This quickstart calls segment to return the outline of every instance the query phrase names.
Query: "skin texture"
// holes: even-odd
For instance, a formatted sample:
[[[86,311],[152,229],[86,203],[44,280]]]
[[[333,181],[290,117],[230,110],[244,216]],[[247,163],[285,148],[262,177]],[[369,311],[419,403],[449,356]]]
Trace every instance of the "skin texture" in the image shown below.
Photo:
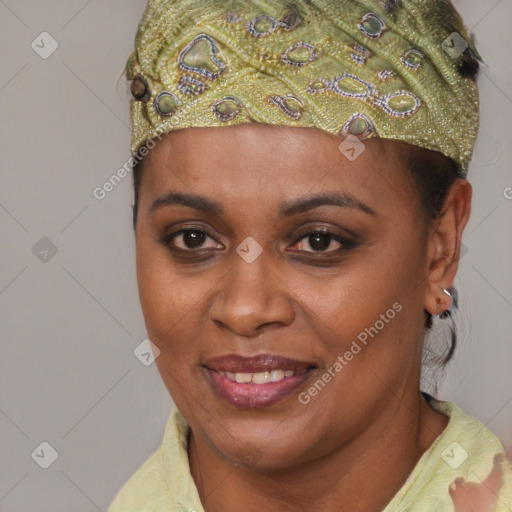
[[[429,226],[424,221],[419,195],[404,164],[408,151],[425,151],[402,142],[374,139],[365,140],[365,151],[352,163],[338,149],[341,139],[317,129],[248,124],[217,128],[193,128],[167,133],[146,158],[140,190],[136,238],[137,272],[140,299],[149,337],[161,352],[155,363],[175,403],[191,427],[189,454],[191,471],[206,511],[298,511],[313,508],[327,512],[342,509],[354,512],[381,511],[405,481],[422,454],[447,425],[447,418],[430,408],[418,392],[425,309],[434,314],[450,306],[442,289],[451,287],[458,267],[461,236],[470,214],[471,186],[466,180],[457,179],[449,191],[441,218]],[[247,356],[268,353],[315,363],[316,371],[297,393],[276,404],[255,410],[235,408],[213,391],[203,365],[207,359],[231,353]],[[306,390],[346,351],[361,332],[372,325],[397,302],[403,307],[306,406],[298,401],[298,392]],[[374,216],[356,208],[326,205],[287,217],[278,216],[281,202],[333,191],[349,194],[375,211]],[[153,202],[171,191],[203,195],[222,204],[223,214],[206,214],[180,204],[167,205],[150,212]],[[191,254],[198,249],[181,235],[161,242],[168,235],[186,227],[206,231],[203,257]],[[264,250],[250,265],[235,250],[250,235]],[[353,246],[327,237],[320,252],[314,238],[303,235],[319,228],[358,242]]]

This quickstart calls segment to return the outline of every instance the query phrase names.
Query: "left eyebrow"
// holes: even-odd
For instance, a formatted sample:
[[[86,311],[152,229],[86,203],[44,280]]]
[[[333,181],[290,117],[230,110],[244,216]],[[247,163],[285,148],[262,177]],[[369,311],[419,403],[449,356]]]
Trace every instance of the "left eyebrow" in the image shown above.
[[[321,206],[328,205],[350,208],[358,209],[372,216],[378,216],[376,212],[367,205],[361,202],[353,196],[347,193],[327,193],[293,200],[282,203],[280,210],[280,214],[282,217],[289,216],[316,208]]]

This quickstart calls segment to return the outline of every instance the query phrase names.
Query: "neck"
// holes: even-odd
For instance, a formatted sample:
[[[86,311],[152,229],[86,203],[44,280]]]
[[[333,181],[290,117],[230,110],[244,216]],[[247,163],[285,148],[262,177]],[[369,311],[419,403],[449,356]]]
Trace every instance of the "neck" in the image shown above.
[[[446,426],[449,418],[431,409],[420,394],[406,403],[397,400],[397,408],[380,416],[374,424],[355,439],[323,457],[292,468],[282,470],[260,471],[233,465],[213,451],[204,440],[191,433],[189,439],[189,460],[191,472],[206,512],[239,512],[240,509],[266,511],[278,510],[294,512],[308,509],[314,500],[316,509],[326,512],[339,512],[340,508],[354,512],[380,512],[401,487],[422,455]]]

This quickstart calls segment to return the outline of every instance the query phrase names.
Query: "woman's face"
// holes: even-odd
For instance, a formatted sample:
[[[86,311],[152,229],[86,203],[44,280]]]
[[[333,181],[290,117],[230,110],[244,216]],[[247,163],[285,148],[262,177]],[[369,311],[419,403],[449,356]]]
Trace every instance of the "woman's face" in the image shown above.
[[[402,401],[417,401],[425,302],[428,289],[429,239],[418,194],[404,162],[411,146],[397,141],[366,140],[364,153],[351,162],[339,148],[341,139],[314,128],[294,128],[249,124],[226,127],[184,129],[164,136],[146,158],[140,192],[136,236],[138,289],[149,337],[161,352],[156,362],[167,389],[197,436],[228,460],[260,467],[285,467],[305,462],[340,447],[372,427],[385,428]]]

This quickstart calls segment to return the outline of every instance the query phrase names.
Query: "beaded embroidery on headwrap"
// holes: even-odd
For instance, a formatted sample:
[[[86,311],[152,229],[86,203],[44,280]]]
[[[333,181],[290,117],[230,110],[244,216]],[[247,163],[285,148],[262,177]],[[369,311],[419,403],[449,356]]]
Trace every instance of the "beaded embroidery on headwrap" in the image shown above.
[[[264,0],[149,0],[135,39],[135,50],[126,64],[127,78],[131,81],[132,155],[147,141],[160,134],[189,127],[209,127],[256,122],[267,124],[318,128],[339,136],[351,134],[360,138],[375,137],[398,140],[443,153],[459,164],[461,177],[465,177],[476,139],[479,119],[479,101],[476,81],[460,70],[466,65],[478,65],[479,55],[460,17],[448,0],[305,0],[272,2]],[[458,55],[451,54],[443,47],[455,32],[467,48]]]

